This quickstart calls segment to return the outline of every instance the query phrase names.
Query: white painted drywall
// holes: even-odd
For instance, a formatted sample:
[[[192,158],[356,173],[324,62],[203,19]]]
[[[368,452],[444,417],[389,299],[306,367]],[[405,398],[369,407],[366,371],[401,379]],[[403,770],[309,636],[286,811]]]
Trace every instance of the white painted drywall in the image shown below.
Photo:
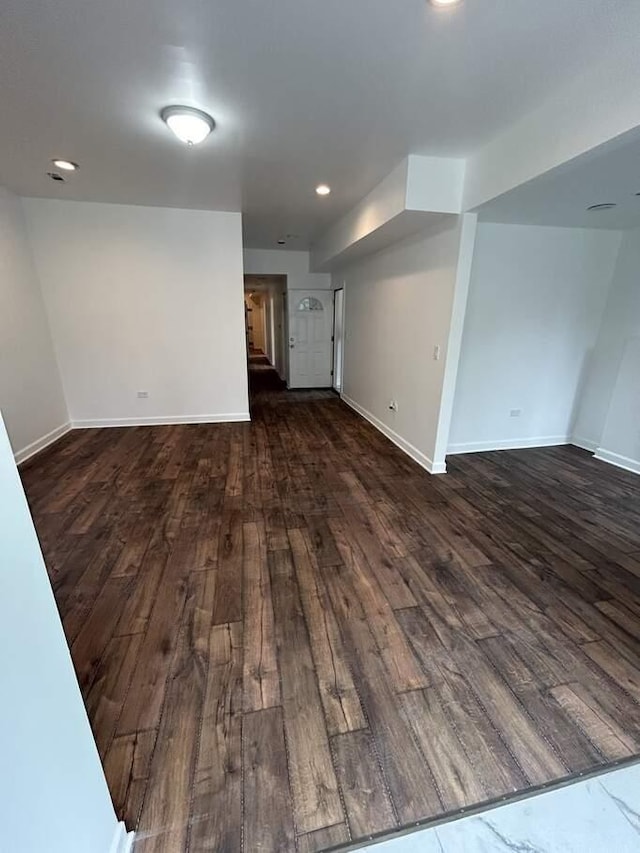
[[[322,268],[345,252],[351,247],[391,221],[405,210],[406,205],[408,170],[409,162],[408,158],[404,158],[385,178],[352,209],[327,230],[316,243],[311,254],[311,264],[314,269]]]
[[[68,421],[67,410],[45,310],[27,236],[20,199],[7,191],[0,189],[0,406],[3,410],[7,428],[16,457],[21,460],[45,444],[48,438],[60,433]]]
[[[579,74],[567,81],[553,87],[548,96],[537,107],[515,121],[467,159],[464,195],[464,210],[472,209],[615,138],[632,131],[637,132],[640,103],[640,88],[637,83],[640,66],[640,53],[637,48],[637,27],[628,27],[625,39],[619,39],[614,50],[607,50]],[[634,4],[628,5],[637,22],[640,11]]]
[[[3,422],[0,416],[0,665],[2,700],[0,704],[0,752],[3,770],[0,774],[0,801],[2,805],[1,850],[33,853],[109,853],[119,829],[79,689],[60,620]]]
[[[444,460],[435,456],[458,264],[462,219],[446,217],[442,230],[397,245],[334,274],[333,281],[335,287],[345,286],[345,337],[343,387],[343,398],[428,469],[436,472],[444,470]],[[441,358],[437,361],[432,357],[435,345],[440,346]],[[398,404],[398,412],[391,411],[388,404],[394,399]]]
[[[619,253],[609,297],[597,340],[590,359],[589,369],[580,402],[574,432],[579,442],[598,451],[598,455],[629,467],[640,467],[640,421],[638,417],[640,402],[640,372],[638,339],[640,335],[640,229],[625,233]]]
[[[324,233],[315,243],[311,255],[311,268],[315,270],[332,269],[352,265],[357,259],[424,232],[431,224],[426,217],[417,214],[459,214],[462,209],[462,195],[466,161],[461,159],[408,155],[369,193],[353,208]]]
[[[243,298],[241,214],[37,199],[24,199],[23,203],[72,421],[83,424],[234,420],[248,418],[248,403]],[[137,399],[137,391],[148,391],[148,399]]]
[[[637,323],[637,334],[626,341],[616,382],[614,386],[608,413],[600,445],[596,452],[595,456],[640,474],[640,323]]]
[[[579,393],[587,375],[589,353],[595,342],[611,284],[621,237],[618,232],[480,223],[478,227],[449,441],[449,453],[559,443],[569,441]],[[510,417],[511,410],[521,410],[520,417]]]
[[[277,275],[281,274],[287,276],[287,290],[300,290],[329,289],[331,285],[331,276],[326,273],[310,273],[310,254],[304,251],[269,250],[259,249],[245,249],[243,253],[245,275]]]

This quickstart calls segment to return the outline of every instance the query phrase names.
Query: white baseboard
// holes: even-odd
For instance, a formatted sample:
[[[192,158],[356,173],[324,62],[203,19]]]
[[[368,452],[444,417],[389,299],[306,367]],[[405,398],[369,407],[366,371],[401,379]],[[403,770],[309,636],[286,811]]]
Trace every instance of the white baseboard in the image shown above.
[[[14,453],[15,465],[21,465],[33,456],[58,440],[72,429],[164,425],[179,424],[207,424],[241,422],[247,422],[251,420],[249,412],[242,413],[228,413],[212,415],[180,416],[141,418],[133,418],[82,420],[68,422],[56,428],[40,438]]]
[[[56,428],[48,433],[15,453],[13,458],[18,466],[56,441],[72,429],[72,424],[68,422]]]
[[[640,474],[640,460],[634,459],[620,455],[599,447],[595,453],[595,458],[636,474]]]
[[[73,420],[72,429],[148,426],[187,424],[207,424],[237,422],[246,422],[251,420],[248,412],[241,413],[231,413],[185,416],[164,416],[141,418],[93,419],[79,420]]]
[[[566,445],[572,443],[570,436],[563,435],[561,436],[548,436],[516,439],[512,439],[476,442],[453,444],[449,445],[447,449],[447,455],[458,455],[470,453],[495,451],[498,450],[509,450]]]
[[[368,421],[389,439],[393,443],[401,449],[417,463],[431,474],[442,474],[446,473],[446,467],[445,463],[435,463],[371,413],[345,394],[341,394],[341,399],[351,408]]]
[[[571,436],[570,443],[575,446],[593,453],[598,449],[598,445],[597,441],[594,441],[574,435],[575,436]]]
[[[134,836],[134,832],[127,832],[124,822],[122,821],[118,823],[109,853],[131,853],[133,848]]]

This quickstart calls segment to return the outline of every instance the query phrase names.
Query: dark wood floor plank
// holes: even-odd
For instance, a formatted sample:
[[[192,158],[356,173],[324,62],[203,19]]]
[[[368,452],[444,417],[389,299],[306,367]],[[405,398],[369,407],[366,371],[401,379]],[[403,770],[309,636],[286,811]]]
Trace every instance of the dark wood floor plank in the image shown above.
[[[388,783],[400,822],[411,822],[440,813],[442,805],[427,765],[417,745],[410,728],[400,713],[399,701],[390,684],[389,676],[359,599],[350,584],[344,580],[345,567],[337,567],[323,574],[344,639],[352,651],[352,663],[358,691],[364,705],[364,709],[377,745],[383,771]]]
[[[149,781],[142,808],[136,840],[136,853],[147,853],[172,849],[186,849],[187,845],[189,816],[199,738],[208,660],[202,653],[203,641],[202,632],[209,633],[209,626],[197,617],[197,611],[206,594],[206,577],[202,574],[193,574],[189,580],[185,609],[168,686],[149,775]]]
[[[509,673],[498,674],[486,660],[482,654],[474,651],[472,645],[468,644],[456,654],[456,664],[460,673],[464,672],[466,680],[475,694],[480,697],[487,714],[532,784],[541,784],[545,781],[561,778],[567,774],[567,768],[526,711],[522,704],[511,691],[505,680]]]
[[[156,741],[157,730],[148,730],[127,735],[117,736],[111,743],[104,759],[104,766],[116,812],[119,819],[124,821],[128,830],[134,830],[138,825],[140,813],[148,783],[151,761]]]
[[[242,825],[242,629],[240,622],[229,625],[216,625],[211,628],[208,654],[209,662],[199,745],[194,777],[191,812],[191,849],[195,851],[217,851],[231,853],[241,849]]]
[[[94,681],[85,699],[86,708],[95,728],[96,733],[95,737],[98,750],[103,760],[113,737],[115,730],[125,699],[130,687],[142,639],[142,635],[130,635],[122,637],[113,637],[106,646]]]
[[[400,552],[407,550],[387,544],[389,540],[386,527],[378,521],[378,517],[370,504],[356,511],[349,509],[345,510],[342,521],[336,520],[335,524],[344,524],[348,527],[352,547],[359,547],[361,556],[367,563],[381,586],[392,609],[399,609],[413,606],[417,603],[409,587],[395,568],[393,561],[395,557],[406,555]],[[385,537],[381,542],[380,536]]]
[[[326,828],[298,836],[298,853],[321,853],[335,846],[349,842],[351,839],[348,827],[344,822],[335,826]]]
[[[602,761],[603,757],[590,741],[555,702],[550,701],[544,685],[538,682],[535,674],[516,653],[511,645],[499,637],[483,640],[478,643],[495,668],[507,682],[533,721],[537,729],[567,768],[573,772],[580,772]]]
[[[595,606],[609,619],[614,622],[628,634],[635,639],[640,641],[640,618],[635,614],[626,608],[623,604],[611,601],[603,601],[601,602],[596,602]],[[598,639],[597,635],[594,637],[592,633],[590,639]]]
[[[219,551],[217,567],[218,581],[214,603],[213,624],[223,624],[242,620],[242,556],[243,550],[242,527],[242,513],[238,510],[230,510],[224,509],[222,516],[219,544]]]
[[[491,792],[492,797],[510,793],[527,787],[526,776],[490,719],[486,710],[464,680],[456,673],[448,672],[446,679],[439,689],[439,694],[443,707],[451,721],[467,755],[473,763],[475,773],[484,789]]]
[[[339,735],[332,738],[332,747],[336,769],[352,835],[357,838],[383,831],[394,825],[396,819],[389,794],[384,781],[375,751],[374,741],[368,729]]]
[[[137,665],[133,677],[136,690],[130,690],[125,701],[117,730],[120,735],[146,729],[157,728],[159,724],[175,647],[186,599],[186,581],[181,578],[176,581],[165,571],[158,587],[158,592],[149,621],[148,627],[138,655]]]
[[[324,708],[328,732],[332,734],[357,730],[366,726],[359,699],[356,691],[332,608],[323,587],[318,585],[319,571],[305,533],[300,530],[290,530],[289,539],[302,603],[307,623],[320,694]]]
[[[243,525],[243,562],[245,598],[243,631],[244,645],[243,707],[245,712],[269,708],[280,704],[280,678],[278,668],[270,578],[267,557],[266,532],[262,523],[249,522]]]
[[[490,794],[482,785],[481,777],[477,774],[473,760],[466,754],[451,723],[447,718],[440,701],[437,689],[432,688],[422,691],[411,691],[400,696],[404,715],[416,738],[429,766],[445,810],[454,810],[489,798]]]
[[[127,547],[122,549],[120,556],[112,570],[112,576],[116,577],[136,575],[139,571],[143,559],[150,542],[155,526],[155,520],[143,517],[137,520],[132,529],[127,533]]]
[[[621,657],[617,650],[605,641],[598,641],[593,643],[585,644],[583,647],[588,656],[623,689],[633,697],[636,702],[640,702],[640,670],[629,661]]]
[[[282,683],[282,703],[289,758],[289,769],[298,833],[305,833],[341,822],[344,818],[329,746],[328,738],[310,646],[291,555],[286,550],[269,553],[269,559],[278,651],[278,661]]]
[[[640,748],[640,738],[633,738],[618,725],[579,684],[568,684],[551,688],[549,692],[558,703],[585,733],[608,760],[615,760],[635,754]]]
[[[347,527],[338,520],[331,520],[330,525],[337,541],[345,568],[340,575],[344,583],[348,582],[361,602],[371,631],[374,636],[381,656],[388,671],[388,675],[395,690],[400,692],[429,686],[428,678],[419,665],[397,621],[393,610],[377,580],[367,568],[367,564],[359,547],[350,540]]]
[[[284,737],[283,714],[279,707],[246,714],[243,720],[243,764],[245,780],[245,801],[251,805],[246,814],[244,824],[244,849],[254,851],[295,850],[295,840],[287,768],[287,757]]]
[[[96,677],[100,661],[111,638],[114,634],[119,616],[119,603],[126,598],[129,584],[126,579],[117,578],[107,582],[98,600],[75,640],[71,650],[81,691],[86,696]]]

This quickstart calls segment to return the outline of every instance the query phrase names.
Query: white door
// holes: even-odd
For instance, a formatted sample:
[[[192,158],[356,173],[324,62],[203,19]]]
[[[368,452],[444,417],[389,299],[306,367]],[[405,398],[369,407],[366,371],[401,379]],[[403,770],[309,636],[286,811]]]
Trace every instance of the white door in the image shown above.
[[[289,309],[289,388],[330,388],[332,384],[332,343],[333,311],[333,291],[314,291],[290,291],[288,295]]]

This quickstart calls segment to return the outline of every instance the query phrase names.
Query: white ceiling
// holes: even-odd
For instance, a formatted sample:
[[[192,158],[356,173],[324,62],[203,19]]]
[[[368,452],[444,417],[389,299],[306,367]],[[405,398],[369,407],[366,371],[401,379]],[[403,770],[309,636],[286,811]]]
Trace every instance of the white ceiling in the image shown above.
[[[571,227],[599,228],[621,230],[640,227],[640,131],[636,130],[524,184],[480,207],[479,214],[481,220],[493,222]],[[616,208],[604,211],[588,211],[587,207],[603,203],[616,203]]]
[[[54,0],[1,0],[0,19],[0,183],[23,195],[210,209],[243,209],[246,246],[276,248],[277,237],[294,232],[289,248],[306,248],[311,238],[359,200],[408,153],[464,156],[540,103],[555,85],[575,76],[605,50],[611,50],[637,20],[638,0],[466,0],[457,9],[435,10],[424,0]],[[209,111],[219,123],[214,135],[200,148],[186,150],[159,120],[159,109],[171,103],[186,103]],[[45,174],[53,155],[75,160],[82,168],[64,184],[53,183]],[[320,200],[313,189],[321,180],[332,184],[333,195]]]

